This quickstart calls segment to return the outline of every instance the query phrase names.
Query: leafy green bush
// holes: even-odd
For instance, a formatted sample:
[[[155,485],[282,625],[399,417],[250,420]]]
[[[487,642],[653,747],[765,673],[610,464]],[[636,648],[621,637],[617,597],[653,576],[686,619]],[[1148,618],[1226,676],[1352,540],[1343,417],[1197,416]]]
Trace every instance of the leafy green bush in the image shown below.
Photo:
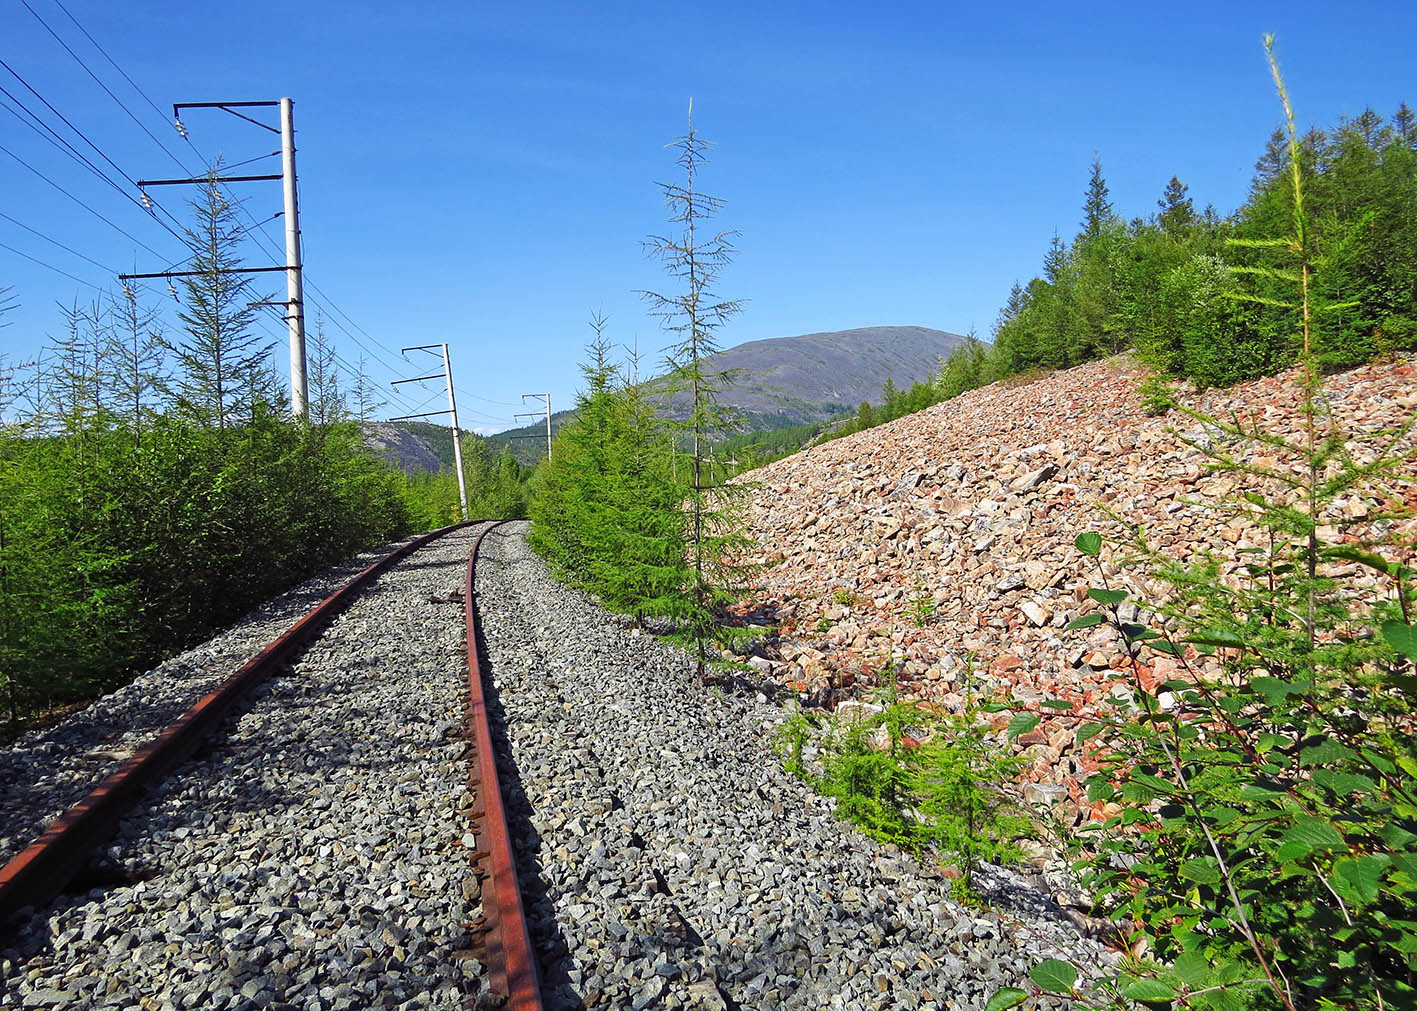
[[[1172,385],[1171,377],[1163,373],[1151,373],[1146,376],[1138,386],[1137,392],[1146,413],[1151,416],[1165,415],[1175,403],[1175,391]]]
[[[1300,367],[1295,399],[1303,433],[1298,437],[1184,410],[1220,435],[1209,465],[1236,478],[1242,491],[1220,509],[1255,526],[1258,543],[1184,565],[1149,547],[1141,530],[1104,565],[1102,537],[1091,532],[1077,537],[1076,548],[1098,561],[1099,585],[1088,592],[1101,609],[1072,622],[1073,629],[1110,625],[1127,652],[1141,714],[1087,723],[1077,732],[1080,742],[1110,730],[1109,755],[1087,787],[1091,801],[1116,804],[1121,812],[1098,827],[1082,870],[1101,907],[1133,928],[1132,948],[1151,955],[1089,985],[1080,996],[1107,1003],[1179,1004],[1212,1010],[1417,1007],[1417,687],[1413,544],[1396,536],[1417,492],[1413,417],[1392,432],[1343,433],[1324,402],[1311,290],[1324,282],[1305,208],[1302,156],[1286,92],[1266,42],[1288,121],[1291,213],[1285,236],[1264,243],[1277,256],[1263,280],[1289,279]],[[1133,601],[1108,582],[1113,565],[1140,564],[1170,588],[1163,601]],[[1077,995],[1077,972],[1056,961],[1034,979],[1044,990]],[[1363,502],[1367,525],[1332,533],[1338,505]],[[1148,684],[1142,673],[1164,656],[1179,672],[1161,685]],[[1016,989],[996,996],[996,1010],[1025,999]]]
[[[248,423],[217,429],[162,415],[147,416],[138,430],[103,416],[72,416],[46,437],[0,431],[0,685],[13,729],[34,712],[112,689],[134,673],[208,635],[255,604],[328,565],[412,530],[403,477],[365,451],[353,425],[312,428],[259,409]]]
[[[1015,860],[1021,855],[1016,841],[1030,830],[1031,820],[1020,804],[1002,789],[1018,774],[1024,760],[1005,751],[983,714],[1002,711],[1004,705],[980,703],[966,685],[967,706],[962,715],[943,714],[920,703],[901,699],[893,673],[887,670],[885,686],[878,692],[874,709],[856,710],[828,721],[822,741],[821,772],[815,775],[804,760],[804,748],[811,735],[811,720],[800,711],[793,713],[780,731],[777,744],[789,770],[838,803],[838,814],[872,837],[918,854],[939,852],[956,862],[961,872],[954,889],[961,899],[974,899],[973,876],[981,860]],[[1023,731],[1023,724],[1010,726],[1007,737]]]

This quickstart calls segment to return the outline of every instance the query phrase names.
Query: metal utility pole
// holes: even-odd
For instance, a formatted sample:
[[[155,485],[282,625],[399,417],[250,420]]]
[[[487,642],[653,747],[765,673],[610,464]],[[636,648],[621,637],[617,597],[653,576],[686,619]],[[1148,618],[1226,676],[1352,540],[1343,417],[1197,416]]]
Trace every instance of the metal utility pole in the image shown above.
[[[445,378],[449,404],[448,412],[437,411],[388,419],[393,422],[436,416],[446,413],[450,415],[451,429],[456,474],[458,483],[462,517],[465,523],[470,519],[465,477],[461,450],[453,381],[451,373],[450,357],[448,345],[444,343],[439,345],[432,345],[402,348],[404,357],[410,351],[420,350],[436,354],[440,349],[443,362],[443,372],[393,381],[390,385],[412,382],[420,382],[440,378]]]
[[[308,416],[308,388],[306,372],[302,271],[298,217],[298,193],[294,154],[293,102],[289,97],[276,101],[174,103],[173,108],[175,125],[184,138],[187,131],[180,118],[182,109],[205,108],[219,109],[281,137],[282,174],[226,176],[179,179],[136,180],[146,207],[148,199],[144,191],[147,186],[246,182],[282,180],[285,229],[286,263],[281,267],[235,268],[232,273],[251,273],[282,270],[287,276],[287,300],[283,302],[259,302],[251,305],[284,305],[289,329],[291,406],[293,416],[303,418]],[[278,129],[235,110],[239,108],[266,108],[279,106],[281,122]],[[150,278],[166,278],[201,275],[207,272],[166,271],[153,273],[119,274],[120,281]]]
[[[298,217],[298,192],[296,178],[293,115],[293,101],[287,97],[280,98],[282,174],[287,278],[287,319],[289,330],[290,378],[293,416],[307,417],[308,404],[302,282],[301,244]]]
[[[523,401],[529,398],[543,399],[545,403],[545,415],[547,456],[548,464],[551,460],[552,446],[551,411],[551,398],[549,393],[522,394]],[[543,412],[534,412],[536,413],[518,414],[513,417],[519,419],[525,417],[535,417]]]

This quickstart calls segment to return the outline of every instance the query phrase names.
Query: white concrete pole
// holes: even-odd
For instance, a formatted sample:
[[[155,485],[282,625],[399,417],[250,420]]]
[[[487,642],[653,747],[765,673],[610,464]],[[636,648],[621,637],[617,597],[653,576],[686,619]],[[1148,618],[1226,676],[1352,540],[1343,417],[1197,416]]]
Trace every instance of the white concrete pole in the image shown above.
[[[551,460],[552,442],[551,415],[551,398],[549,393],[545,394],[546,404],[546,424],[547,450],[548,464]]]
[[[450,410],[454,454],[460,498],[462,519],[466,522],[470,520],[468,501],[462,457],[453,383],[448,345],[444,342],[442,349]]]
[[[293,117],[293,101],[283,97],[280,101],[287,287],[287,318],[289,330],[291,406],[292,414],[298,418],[306,418],[308,398],[302,286],[302,271],[295,161]]]

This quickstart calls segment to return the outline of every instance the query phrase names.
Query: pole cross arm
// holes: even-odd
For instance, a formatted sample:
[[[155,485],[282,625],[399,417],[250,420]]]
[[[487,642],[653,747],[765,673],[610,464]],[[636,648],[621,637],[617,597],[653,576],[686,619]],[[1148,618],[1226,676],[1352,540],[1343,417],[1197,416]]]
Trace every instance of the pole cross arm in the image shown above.
[[[450,413],[446,410],[409,415],[388,419],[388,423],[411,420],[419,418],[438,416],[444,415]]]
[[[192,108],[214,108],[219,109],[248,122],[279,135],[282,131],[243,114],[233,111],[237,108],[274,107],[281,105],[280,101],[242,101],[238,102],[217,102],[173,103],[174,119],[180,122],[180,110]]]
[[[136,185],[140,188],[151,186],[214,183],[229,183],[280,180],[284,177],[280,174],[266,174],[262,175],[249,175],[233,176],[199,177],[176,179],[136,180]]]
[[[118,280],[144,279],[209,276],[215,274],[283,272],[293,269],[285,266],[273,266],[269,267],[252,267],[216,268],[207,270],[187,271],[172,271],[149,273],[118,274]]]

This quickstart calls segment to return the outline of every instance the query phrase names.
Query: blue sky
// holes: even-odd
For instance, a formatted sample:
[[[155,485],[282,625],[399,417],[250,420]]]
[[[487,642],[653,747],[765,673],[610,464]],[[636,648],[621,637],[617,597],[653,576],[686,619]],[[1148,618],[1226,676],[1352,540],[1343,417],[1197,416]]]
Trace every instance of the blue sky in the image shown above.
[[[726,201],[720,224],[742,232],[720,294],[748,300],[721,343],[869,325],[916,324],[986,336],[1012,281],[1035,275],[1050,236],[1076,232],[1090,160],[1100,154],[1116,209],[1126,217],[1149,214],[1171,174],[1187,183],[1195,201],[1229,213],[1244,199],[1254,162],[1280,115],[1260,42],[1272,30],[1302,124],[1326,126],[1369,105],[1389,116],[1403,99],[1417,105],[1417,5],[1378,3],[1137,5],[779,3],[393,4],[382,2],[223,5],[63,0],[69,11],[161,110],[175,102],[294,98],[307,275],[342,359],[366,357],[377,380],[396,378],[402,344],[450,343],[464,427],[506,428],[524,393],[550,391],[557,409],[573,399],[591,311],[609,315],[608,336],[657,362],[667,341],[635,291],[671,285],[640,244],[665,224],[657,181],[675,178],[667,142],[682,132],[691,95],[699,132],[718,143],[702,186]],[[131,234],[119,234],[0,151],[0,282],[19,303],[0,331],[0,355],[31,357],[61,325],[56,302],[90,301],[114,285],[109,270],[159,270],[186,253],[144,212],[1,110],[0,144]],[[229,164],[276,149],[274,136],[216,111],[188,113],[189,147],[78,30],[54,0],[28,1],[123,103],[104,92],[18,0],[0,0],[0,57],[132,178],[171,176],[220,152]],[[266,220],[281,205],[278,183],[244,186],[251,217]],[[439,387],[393,399],[385,414],[436,409]],[[39,101],[0,67],[0,84],[36,109]],[[274,262],[254,241],[242,250],[248,264]],[[268,249],[281,248],[280,221],[265,227]],[[175,191],[153,191],[180,217]],[[172,150],[170,155],[140,129],[129,112]],[[276,158],[242,170],[278,172]],[[152,303],[176,308],[158,285]]]

